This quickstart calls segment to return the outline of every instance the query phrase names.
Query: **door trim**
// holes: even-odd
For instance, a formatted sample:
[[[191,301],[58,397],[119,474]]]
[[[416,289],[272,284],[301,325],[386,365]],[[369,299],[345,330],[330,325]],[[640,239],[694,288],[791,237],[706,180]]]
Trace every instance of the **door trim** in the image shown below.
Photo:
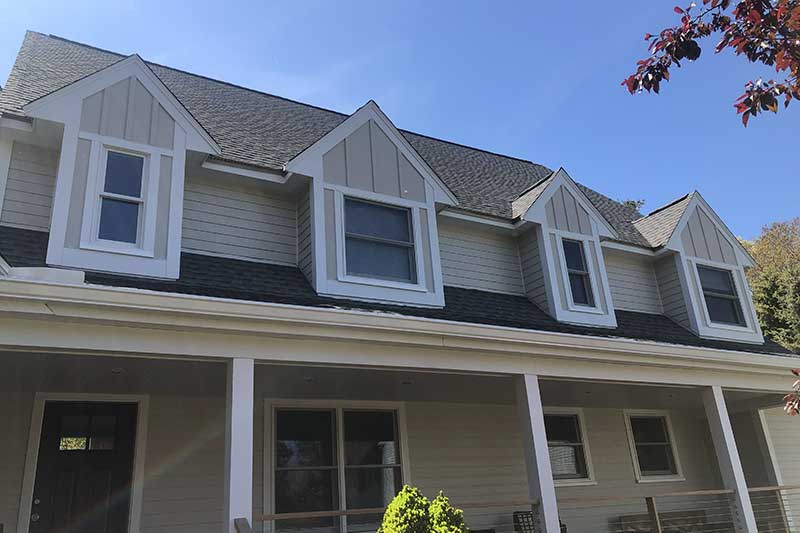
[[[35,396],[29,433],[17,524],[16,533],[29,533],[29,528],[32,502],[37,466],[44,411],[46,402],[62,401],[113,403],[137,403],[137,417],[131,492],[131,500],[129,512],[128,533],[139,533],[142,505],[142,500],[149,400],[149,395],[108,394],[64,393],[37,392]]]

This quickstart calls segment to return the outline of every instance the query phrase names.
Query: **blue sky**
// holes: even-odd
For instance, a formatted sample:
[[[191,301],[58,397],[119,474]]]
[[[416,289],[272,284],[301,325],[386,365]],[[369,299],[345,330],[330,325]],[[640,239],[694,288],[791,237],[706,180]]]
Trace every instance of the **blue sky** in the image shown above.
[[[800,173],[797,163],[800,107],[754,120],[744,130],[731,106],[746,81],[765,72],[728,54],[714,56],[707,43],[700,62],[676,71],[660,95],[629,96],[619,84],[646,52],[642,36],[674,22],[673,1],[654,0],[624,3],[584,2],[415,1],[394,2],[298,1],[225,2],[198,0],[187,2],[137,0],[95,1],[0,0],[0,79],[5,80],[26,29],[50,33],[124,53],[140,53],[145,59],[347,113],[372,98],[399,127],[565,169],[577,180],[615,198],[645,198],[648,211],[697,188],[738,236],[756,237],[762,225],[800,215]]]

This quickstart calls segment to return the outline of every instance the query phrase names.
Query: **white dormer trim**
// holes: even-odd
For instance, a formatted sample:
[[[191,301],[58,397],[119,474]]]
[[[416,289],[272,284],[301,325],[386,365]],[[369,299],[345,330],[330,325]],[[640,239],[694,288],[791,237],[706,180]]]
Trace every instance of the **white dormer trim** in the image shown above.
[[[22,107],[26,116],[48,120],[61,123],[65,123],[73,117],[75,105],[80,109],[82,99],[129,77],[136,77],[175,120],[186,133],[186,149],[217,155],[221,154],[221,148],[185,107],[147,65],[138,54],[134,54],[90,75],[76,81],[45,96],[39,98]]]
[[[341,123],[288,162],[284,167],[287,172],[293,172],[310,176],[316,176],[321,175],[321,164],[322,156],[368,121],[373,120],[427,182],[433,185],[434,198],[436,203],[452,206],[458,205],[458,200],[452,192],[399,131],[374,101],[370,100]]]
[[[593,224],[598,226],[595,232],[602,237],[618,240],[619,236],[616,231],[597,209],[562,166],[554,174],[543,191],[521,217],[525,221],[535,222],[541,224],[546,224],[547,220],[545,206],[559,188],[563,186],[569,190],[584,209],[593,216],[591,217]]]
[[[718,230],[722,231],[729,244],[731,244],[735,252],[738,264],[748,268],[756,266],[756,262],[727,226],[706,201],[699,192],[693,191],[691,200],[684,210],[667,243],[664,248],[681,252],[683,251],[683,245],[681,241],[681,236],[696,208],[699,208],[703,213],[709,217],[716,226]]]

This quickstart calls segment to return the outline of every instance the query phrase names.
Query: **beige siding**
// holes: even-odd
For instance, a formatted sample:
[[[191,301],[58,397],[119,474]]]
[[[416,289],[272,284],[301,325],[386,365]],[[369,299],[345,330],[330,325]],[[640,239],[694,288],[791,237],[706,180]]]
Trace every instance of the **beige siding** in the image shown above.
[[[777,464],[777,469],[781,477],[781,483],[785,485],[800,485],[800,456],[797,452],[797,444],[800,439],[800,427],[795,417],[787,416],[781,407],[763,410],[764,417],[774,453],[774,458]]]
[[[733,246],[707,215],[697,207],[690,217],[688,223],[681,233],[682,244],[687,255],[713,261],[735,265],[737,263]]]
[[[664,314],[669,317],[682,326],[689,328],[690,322],[683,291],[679,275],[675,256],[668,256],[658,260],[655,264],[655,272],[662,304]]]
[[[313,265],[312,219],[310,197],[309,191],[305,191],[297,203],[296,211],[297,223],[297,262],[298,266],[309,281],[313,284],[313,274],[314,270]]]
[[[20,499],[20,492],[24,471],[24,467],[33,401],[34,393],[18,392],[0,392],[0,417],[3,421],[2,439],[0,438],[0,521],[7,533],[16,531]]]
[[[516,242],[513,237],[495,230],[473,225],[466,225],[440,217],[438,222],[440,250],[444,284],[452,286],[463,287],[495,292],[518,294],[524,294],[520,261]]]
[[[81,118],[81,131],[89,132],[168,149],[173,147],[175,122],[158,102],[136,78],[128,78],[117,83],[84,99]]]
[[[13,143],[5,196],[0,215],[0,224],[48,232],[59,158],[58,151],[18,142]]]
[[[323,173],[324,181],[367,191],[424,202],[426,198],[424,179],[374,121],[368,121],[326,153],[323,157]]]
[[[748,487],[766,486],[775,484],[774,477],[770,471],[772,467],[768,457],[768,453],[762,431],[761,424],[757,411],[745,411],[741,412],[730,413],[730,419],[737,447]]]
[[[578,203],[574,195],[566,188],[562,186],[555,193],[546,205],[546,214],[548,222],[550,226],[560,230],[588,235],[592,234],[591,222],[588,214],[584,208]]]
[[[524,282],[525,292],[529,299],[539,306],[543,310],[548,310],[547,293],[542,262],[536,230],[530,230],[517,239],[523,277]]]
[[[187,178],[184,201],[183,239],[182,248],[186,252],[207,253],[240,259],[261,261],[295,266],[297,259],[297,216],[296,204],[291,198],[269,193],[257,185],[248,185],[243,182],[237,184],[198,178]]]
[[[609,284],[615,309],[619,309],[658,314],[663,312],[654,269],[652,263],[646,259],[611,250],[603,250]]]

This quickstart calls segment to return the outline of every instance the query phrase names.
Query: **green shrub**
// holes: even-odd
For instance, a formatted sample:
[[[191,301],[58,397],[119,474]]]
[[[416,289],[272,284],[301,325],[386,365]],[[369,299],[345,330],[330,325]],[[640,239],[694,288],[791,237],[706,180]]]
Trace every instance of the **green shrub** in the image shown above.
[[[431,502],[417,489],[406,485],[387,507],[378,533],[466,533],[462,511],[451,506],[448,499],[441,493]]]

